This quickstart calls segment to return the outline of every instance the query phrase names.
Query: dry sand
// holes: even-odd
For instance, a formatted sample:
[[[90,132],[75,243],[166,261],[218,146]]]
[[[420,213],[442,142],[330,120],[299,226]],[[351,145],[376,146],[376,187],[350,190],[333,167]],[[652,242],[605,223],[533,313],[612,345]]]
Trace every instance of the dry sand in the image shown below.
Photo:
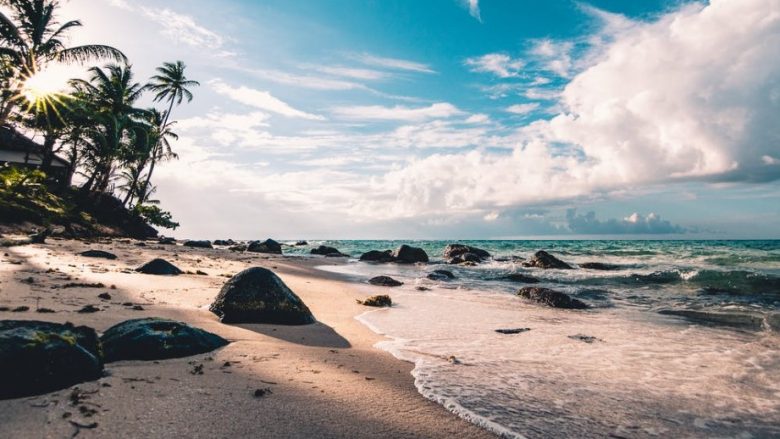
[[[0,438],[112,437],[121,438],[184,437],[188,438],[283,437],[325,438],[330,437],[461,437],[476,438],[493,436],[451,414],[442,407],[421,397],[414,387],[411,366],[372,346],[382,339],[353,318],[367,310],[355,301],[385,291],[380,287],[351,283],[340,276],[317,270],[314,266],[341,263],[335,260],[239,254],[225,250],[193,249],[148,243],[144,248],[131,241],[93,242],[50,240],[48,244],[0,249],[0,307],[30,306],[28,313],[0,312],[0,319],[33,319],[91,326],[100,331],[127,319],[153,316],[177,319],[220,335],[233,343],[215,352],[187,358],[154,362],[121,362],[108,364],[105,378],[49,394],[0,402]],[[262,266],[274,270],[309,306],[319,322],[313,325],[292,327],[273,325],[223,325],[207,308],[229,276],[250,266]],[[170,277],[139,274],[132,270],[155,257],[163,257],[186,271],[207,273]],[[86,258],[76,254],[89,249],[108,250],[120,257],[114,261]],[[104,283],[104,288],[54,288],[73,283]],[[83,306],[93,304],[102,310],[89,314],[77,313]],[[263,397],[254,396],[257,389],[271,390]],[[107,291],[112,300],[101,300],[96,296]],[[56,313],[37,313],[37,308],[49,308]],[[79,400],[73,404],[74,388]],[[125,303],[142,306],[140,311]]]

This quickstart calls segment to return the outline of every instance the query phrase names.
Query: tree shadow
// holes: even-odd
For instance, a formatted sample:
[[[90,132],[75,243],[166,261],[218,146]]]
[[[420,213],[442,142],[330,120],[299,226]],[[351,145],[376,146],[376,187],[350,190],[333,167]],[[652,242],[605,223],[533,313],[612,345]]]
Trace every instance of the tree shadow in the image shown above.
[[[239,324],[231,325],[247,330],[291,343],[312,347],[336,348],[343,349],[352,347],[349,341],[336,332],[332,327],[320,322],[313,323],[315,324],[290,326],[286,325],[258,324]]]

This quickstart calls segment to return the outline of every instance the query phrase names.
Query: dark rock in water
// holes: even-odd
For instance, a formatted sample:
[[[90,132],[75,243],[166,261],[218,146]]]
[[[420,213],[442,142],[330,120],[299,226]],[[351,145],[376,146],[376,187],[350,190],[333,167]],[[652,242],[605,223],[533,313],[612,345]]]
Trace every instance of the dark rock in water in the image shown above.
[[[588,263],[579,264],[579,268],[594,270],[608,271],[617,270],[621,268],[616,265],[597,262],[586,262]]]
[[[137,268],[136,271],[146,274],[157,275],[179,275],[183,273],[181,270],[169,262],[159,258],[153,260],[146,264],[141,267]]]
[[[160,237],[158,241],[159,244],[166,245],[171,245],[176,244],[176,239],[171,237]]]
[[[503,334],[511,335],[512,334],[517,334],[530,331],[532,329],[528,328],[515,328],[513,329],[499,329],[495,330],[495,332]]]
[[[206,240],[188,240],[183,243],[183,246],[195,248],[203,248],[212,249],[213,247],[211,242]]]
[[[362,301],[357,302],[365,306],[378,307],[388,307],[392,306],[392,302],[391,298],[387,295],[375,295],[377,296],[372,296]]]
[[[397,263],[407,264],[420,263],[427,263],[429,260],[427,253],[421,248],[412,247],[407,245],[401,245],[391,254]]]
[[[221,337],[198,328],[192,327],[184,323],[160,318],[143,318],[123,322],[108,329],[101,337],[102,344],[106,362],[110,362],[126,360],[158,360],[185,357],[209,352],[229,344],[226,340]]]
[[[107,293],[102,293],[98,295],[98,299],[99,298],[102,300],[111,300],[112,298],[112,297],[109,293],[105,292]]]
[[[675,316],[684,318],[693,322],[707,325],[719,325],[752,330],[759,330],[763,329],[765,319],[763,314],[743,312],[745,313],[719,312],[692,310],[661,310],[658,314]]]
[[[117,259],[116,255],[109,252],[104,251],[100,250],[89,250],[81,253],[80,252],[80,256],[94,258],[100,258],[104,259],[113,260]]]
[[[369,280],[369,283],[373,285],[391,287],[395,287],[403,285],[403,282],[398,281],[390,277],[386,276],[377,276]]]
[[[540,282],[540,280],[534,277],[519,273],[512,273],[502,278],[502,279],[514,282],[520,283],[535,284]]]
[[[268,323],[298,325],[314,323],[315,319],[308,308],[295,293],[290,290],[279,277],[269,270],[259,267],[255,267],[243,271],[232,278],[224,285],[219,294],[209,309],[221,318],[222,323]]]
[[[277,242],[271,239],[262,242],[256,241],[250,242],[247,248],[247,251],[252,252],[259,253],[282,254],[282,246]]]
[[[418,286],[414,288],[416,289],[414,290],[421,291],[430,291],[430,288],[422,286]]]
[[[75,384],[100,378],[103,368],[98,337],[93,329],[82,326],[76,327],[71,324],[58,324],[46,322],[5,320],[0,322],[0,399],[16,398],[40,394],[66,388]]]
[[[568,336],[568,338],[575,340],[584,342],[590,344],[591,344],[597,341],[604,341],[596,337],[580,334],[575,334],[577,335]]]
[[[464,262],[473,262],[478,263],[488,259],[491,257],[490,253],[482,249],[462,244],[450,244],[444,249],[443,256],[451,264],[458,264]]]
[[[367,262],[389,263],[395,261],[391,250],[381,251],[373,250],[363,254],[360,258],[360,261]]]
[[[232,246],[228,249],[231,251],[238,252],[243,252],[247,251],[248,246],[243,244],[237,244],[239,245]]]
[[[499,262],[512,262],[514,263],[526,261],[523,257],[515,256],[510,256],[508,257],[504,257],[494,258],[494,261]]]
[[[451,271],[445,270],[434,270],[433,272],[428,274],[427,278],[431,280],[442,281],[450,280],[455,278],[455,275]]]
[[[307,241],[303,240],[304,241],[297,241],[295,244],[295,246],[305,246],[309,245]]]
[[[231,239],[227,239],[229,240],[216,240],[212,243],[215,245],[222,246],[231,246],[236,244],[236,242]]]
[[[338,249],[331,247],[322,245],[318,247],[313,249],[312,249],[310,253],[315,255],[319,255],[333,257],[346,257],[349,255],[342,254]]]
[[[541,250],[541,251],[536,252],[531,260],[523,263],[523,266],[528,267],[533,267],[547,269],[572,269],[571,266],[545,251]]]
[[[524,298],[552,307],[566,309],[586,309],[590,307],[587,304],[577,299],[572,298],[564,293],[545,288],[533,287],[524,287],[518,291],[517,295]]]

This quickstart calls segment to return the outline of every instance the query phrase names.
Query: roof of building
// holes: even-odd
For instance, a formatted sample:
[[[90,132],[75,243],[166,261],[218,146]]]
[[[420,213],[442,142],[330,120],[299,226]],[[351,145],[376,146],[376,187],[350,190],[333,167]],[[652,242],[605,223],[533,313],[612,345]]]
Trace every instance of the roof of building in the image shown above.
[[[11,127],[5,126],[0,126],[0,151],[12,151],[26,153],[36,156],[38,163],[43,153],[43,146],[35,142],[26,136],[20,133]],[[69,165],[69,162],[55,155],[53,162],[55,166],[65,167]],[[34,159],[29,162],[33,163],[37,160]]]

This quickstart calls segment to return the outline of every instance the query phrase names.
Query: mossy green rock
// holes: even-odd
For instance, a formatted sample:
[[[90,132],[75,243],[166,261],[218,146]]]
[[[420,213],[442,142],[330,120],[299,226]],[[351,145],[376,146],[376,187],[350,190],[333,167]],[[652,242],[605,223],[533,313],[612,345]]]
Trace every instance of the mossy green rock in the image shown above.
[[[0,320],[0,399],[16,398],[40,394],[62,389],[83,382],[101,378],[103,368],[100,343],[94,329],[86,327],[37,321]]]
[[[228,341],[219,336],[181,322],[158,318],[145,318],[125,321],[108,329],[101,337],[106,362],[126,360],[142,360],[146,361],[185,357],[205,353],[227,345]]]
[[[277,324],[300,325],[313,323],[315,320],[309,309],[297,295],[287,287],[281,279],[268,269],[255,267],[243,271],[232,278],[225,284],[210,308],[212,312],[221,317],[222,323],[268,323]]]

